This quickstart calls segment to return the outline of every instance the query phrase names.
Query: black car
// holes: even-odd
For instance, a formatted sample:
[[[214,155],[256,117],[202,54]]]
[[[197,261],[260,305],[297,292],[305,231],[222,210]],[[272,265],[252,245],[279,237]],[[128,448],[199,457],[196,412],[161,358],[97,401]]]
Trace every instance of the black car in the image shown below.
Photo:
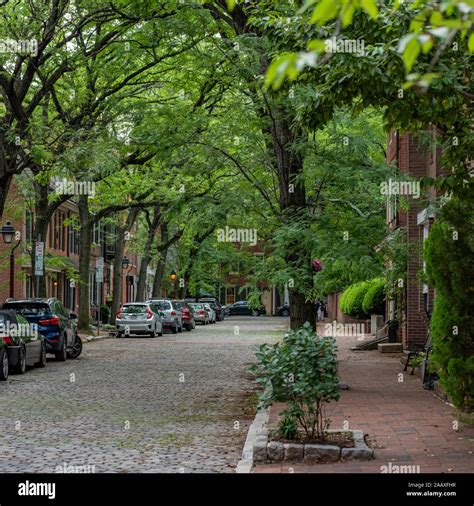
[[[11,310],[0,310],[0,380],[4,381],[7,380],[10,371],[20,374],[25,373],[27,366],[34,365],[41,367],[46,367],[46,346],[43,338],[35,326],[30,324],[25,318]]]
[[[249,306],[247,301],[239,301],[229,306],[229,313],[231,316],[236,315],[249,315],[258,316],[266,314],[266,308],[262,305],[257,309],[253,309]]]
[[[69,312],[61,303],[57,298],[35,298],[33,299],[25,299],[19,300],[9,299],[3,304],[3,309],[10,309],[21,315],[31,324],[37,324],[39,333],[44,337],[47,353],[54,354],[57,361],[65,361],[67,357],[75,359],[82,353],[82,342],[77,332],[77,318],[75,314]]]
[[[279,316],[288,317],[290,314],[289,304],[288,303],[284,303],[284,304],[276,309],[276,315]]]

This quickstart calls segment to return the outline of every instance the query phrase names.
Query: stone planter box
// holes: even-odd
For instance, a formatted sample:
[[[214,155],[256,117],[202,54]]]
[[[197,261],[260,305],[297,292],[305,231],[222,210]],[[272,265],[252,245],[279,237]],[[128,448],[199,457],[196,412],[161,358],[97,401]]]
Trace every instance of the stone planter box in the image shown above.
[[[354,447],[350,448],[341,448],[335,445],[325,444],[284,443],[276,441],[268,441],[268,429],[263,429],[258,434],[253,447],[253,459],[255,463],[297,462],[316,463],[328,463],[355,459],[366,460],[370,460],[374,458],[373,449],[369,448],[365,442],[362,430],[347,430],[343,432],[352,432],[354,441]],[[339,430],[329,430],[326,432],[342,432]]]

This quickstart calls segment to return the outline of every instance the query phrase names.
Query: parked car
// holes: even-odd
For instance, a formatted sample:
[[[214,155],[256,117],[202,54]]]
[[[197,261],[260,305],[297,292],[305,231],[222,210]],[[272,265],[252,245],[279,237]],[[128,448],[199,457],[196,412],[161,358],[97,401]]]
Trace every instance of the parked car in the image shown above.
[[[222,308],[224,316],[225,317],[231,316],[230,315],[230,307],[227,305],[223,305]]]
[[[186,301],[179,300],[172,301],[181,312],[182,314],[183,327],[188,331],[190,331],[195,328],[196,325],[193,313],[190,307]]]
[[[223,321],[225,316],[224,310],[223,308],[217,300],[218,299],[212,298],[204,298],[199,300],[201,301],[199,302],[209,304],[216,314],[216,321]]]
[[[116,321],[117,337],[120,338],[126,335],[147,335],[153,338],[159,336],[163,336],[163,327],[164,313],[157,307],[152,304],[146,303],[126,303],[121,306],[117,314]]]
[[[77,316],[66,309],[58,299],[54,298],[33,298],[20,300],[8,299],[3,305],[3,309],[9,309],[14,311],[22,316],[31,324],[37,324],[39,333],[44,337],[44,341],[46,345],[46,352],[55,355],[56,360],[61,361],[65,361],[67,357],[73,359],[78,358],[82,351],[82,341],[77,332]]]
[[[277,316],[288,317],[290,314],[289,305],[288,303],[284,303],[284,304],[276,309],[276,314]]]
[[[261,315],[266,314],[266,310],[263,305],[256,309],[251,309],[247,301],[238,301],[230,306],[229,310],[231,315],[250,315],[257,316]]]
[[[188,303],[188,304],[193,312],[194,320],[195,318],[196,323],[202,323],[203,325],[207,325],[210,321],[209,317],[209,313],[205,310],[204,305],[199,303]]]
[[[204,308],[208,313],[209,315],[209,322],[212,323],[216,323],[216,313],[208,303],[204,303],[202,304]]]
[[[10,371],[20,374],[25,373],[27,366],[34,365],[41,367],[46,367],[46,345],[43,337],[38,331],[36,326],[29,323],[22,315],[10,310],[0,310],[0,380],[4,381],[8,379]]]
[[[163,324],[163,328],[166,330],[171,330],[175,334],[183,331],[183,321],[182,314],[176,303],[171,300],[165,299],[151,299],[146,302],[156,306],[164,315]]]

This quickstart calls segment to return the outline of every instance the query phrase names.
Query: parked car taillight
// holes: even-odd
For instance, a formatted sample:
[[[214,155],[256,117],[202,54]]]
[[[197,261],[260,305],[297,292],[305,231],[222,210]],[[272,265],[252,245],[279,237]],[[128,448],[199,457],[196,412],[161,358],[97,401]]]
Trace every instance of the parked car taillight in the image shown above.
[[[60,319],[57,317],[53,317],[45,320],[40,320],[38,323],[42,325],[60,325]]]
[[[11,344],[13,341],[11,337],[10,336],[7,336],[3,337],[3,342],[6,344]]]
[[[170,314],[173,316],[176,316],[177,315],[176,311],[173,310],[173,312],[172,310]]]
[[[200,310],[196,312],[199,314],[204,315],[207,313],[203,310]]]
[[[153,316],[153,314],[148,307],[146,308],[147,314],[147,319],[151,319]]]

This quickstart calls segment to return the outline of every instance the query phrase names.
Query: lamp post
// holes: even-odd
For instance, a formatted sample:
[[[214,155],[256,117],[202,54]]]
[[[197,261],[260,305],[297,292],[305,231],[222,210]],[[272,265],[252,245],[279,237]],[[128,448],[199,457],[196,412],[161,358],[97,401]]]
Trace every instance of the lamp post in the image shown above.
[[[15,258],[14,252],[16,248],[17,248],[21,241],[21,237],[12,249],[10,253],[10,298],[14,298],[14,280]],[[11,244],[16,233],[16,229],[12,226],[10,221],[6,221],[8,222],[0,228],[0,233],[2,234],[5,244]]]
[[[173,284],[174,299],[175,298],[177,298],[176,287],[176,283],[177,275],[175,271],[173,270],[170,275],[170,278]]]
[[[124,270],[128,269],[128,270],[125,276],[126,282],[126,295],[125,293],[126,302],[129,302],[129,284],[128,280],[129,278],[129,274],[133,268],[133,264],[131,264],[130,259],[126,256],[124,256],[122,260],[122,269]]]

